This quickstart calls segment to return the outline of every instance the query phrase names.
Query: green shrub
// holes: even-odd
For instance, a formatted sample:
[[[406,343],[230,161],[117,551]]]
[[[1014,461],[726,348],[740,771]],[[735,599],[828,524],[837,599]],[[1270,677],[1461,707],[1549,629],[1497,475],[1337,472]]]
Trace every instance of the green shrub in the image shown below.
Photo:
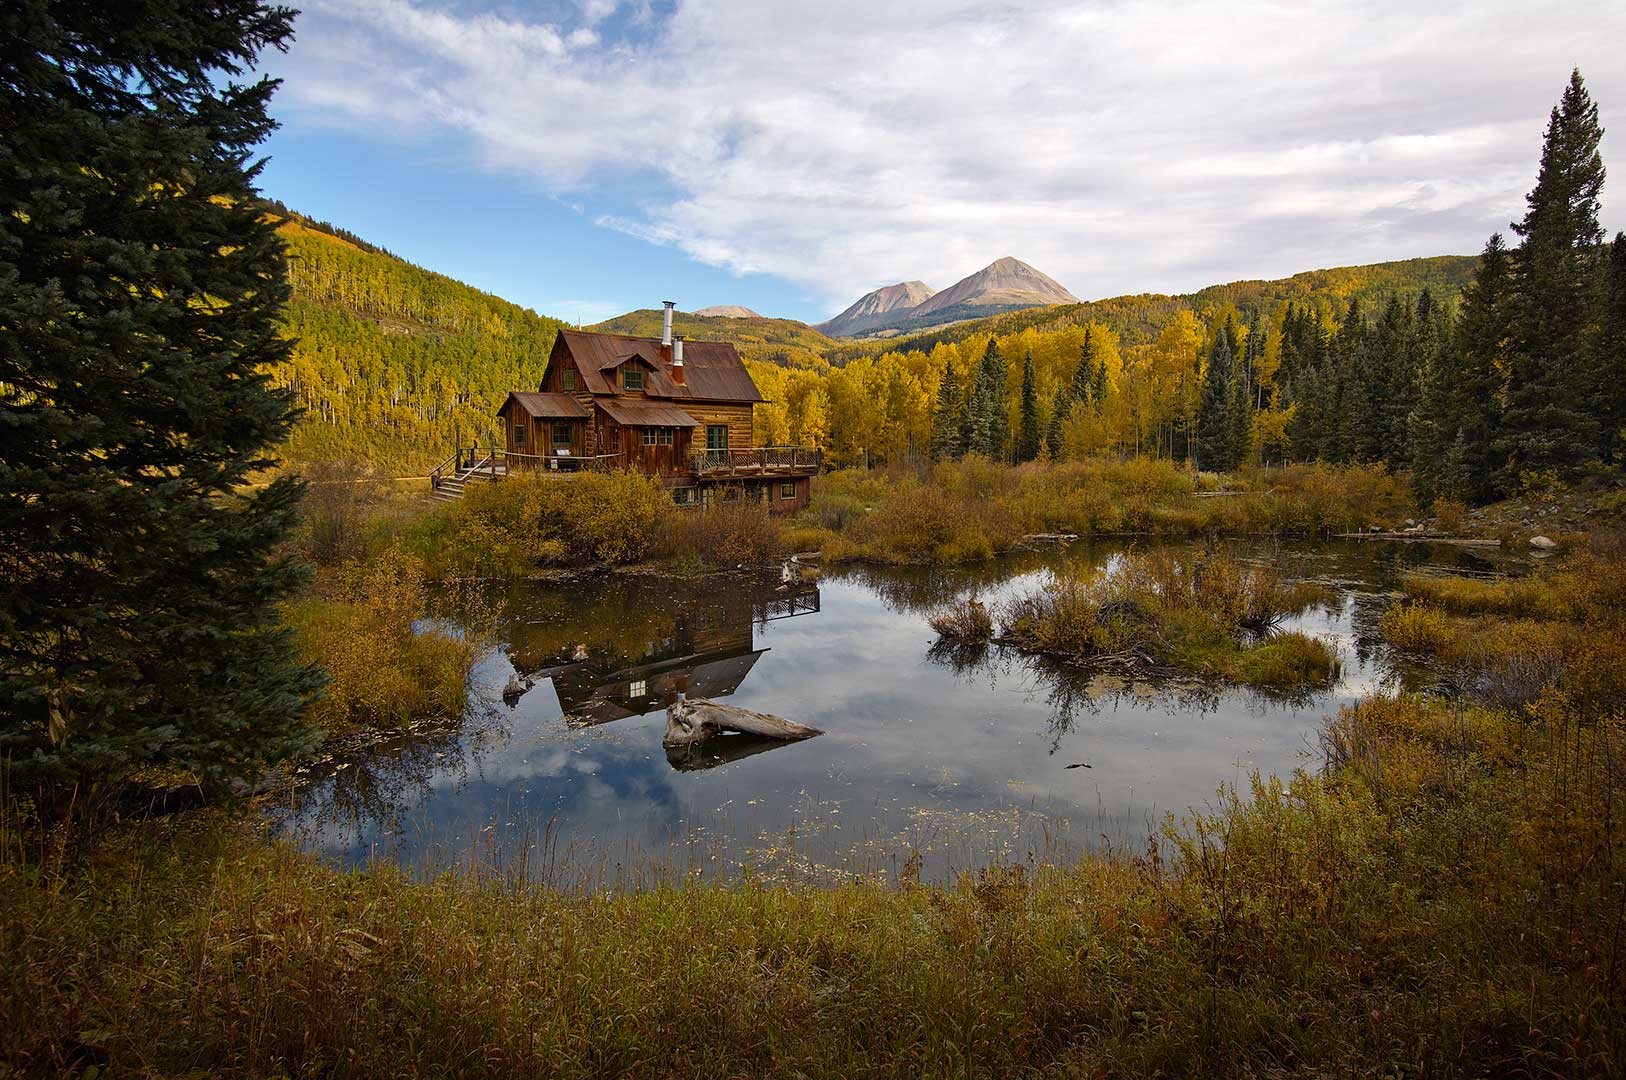
[[[1295,631],[1273,633],[1267,641],[1243,652],[1236,661],[1236,680],[1241,684],[1274,691],[1293,691],[1331,686],[1339,677],[1341,665],[1336,653],[1326,642]]]

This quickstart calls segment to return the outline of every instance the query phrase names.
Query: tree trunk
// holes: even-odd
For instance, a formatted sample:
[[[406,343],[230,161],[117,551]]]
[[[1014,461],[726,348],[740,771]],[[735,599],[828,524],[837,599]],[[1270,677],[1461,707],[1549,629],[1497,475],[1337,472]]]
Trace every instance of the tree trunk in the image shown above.
[[[800,740],[823,734],[820,730],[773,716],[704,699],[683,699],[669,706],[663,746],[669,748],[692,746],[725,732],[734,732],[784,740]]]

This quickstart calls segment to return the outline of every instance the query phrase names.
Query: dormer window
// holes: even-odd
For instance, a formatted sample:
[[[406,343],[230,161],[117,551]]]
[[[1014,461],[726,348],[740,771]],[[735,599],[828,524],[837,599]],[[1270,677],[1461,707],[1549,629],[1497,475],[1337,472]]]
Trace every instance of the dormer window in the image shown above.
[[[576,390],[576,374],[574,369],[567,368],[561,372],[561,389],[567,392]]]
[[[640,368],[629,365],[623,368],[623,389],[630,391],[642,391],[644,387],[644,371]]]

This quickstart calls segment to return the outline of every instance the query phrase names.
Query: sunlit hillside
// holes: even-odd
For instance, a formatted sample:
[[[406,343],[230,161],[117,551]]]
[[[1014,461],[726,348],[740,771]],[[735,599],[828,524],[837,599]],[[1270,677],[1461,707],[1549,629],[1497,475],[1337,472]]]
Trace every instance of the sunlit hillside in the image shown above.
[[[838,346],[838,342],[801,322],[787,319],[765,318],[705,317],[679,312],[674,316],[674,333],[701,340],[718,340],[732,342],[746,360],[779,364],[788,367],[824,367],[826,354]],[[662,311],[654,309],[639,309],[586,328],[598,332],[655,337],[662,332]]]
[[[277,383],[291,387],[305,412],[283,454],[294,465],[327,460],[350,460],[405,474],[421,472],[450,454],[455,440],[489,442],[496,430],[493,414],[509,390],[535,387],[561,323],[447,277],[413,265],[340,231],[292,214],[280,228],[288,244],[293,297],[283,316],[288,333],[297,340],[292,361],[272,375]]]

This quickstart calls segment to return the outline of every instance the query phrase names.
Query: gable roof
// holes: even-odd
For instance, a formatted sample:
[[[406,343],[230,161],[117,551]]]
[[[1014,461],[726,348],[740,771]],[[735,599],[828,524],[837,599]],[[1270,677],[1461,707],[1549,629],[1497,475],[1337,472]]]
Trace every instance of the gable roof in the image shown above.
[[[658,339],[593,333],[561,328],[557,345],[567,348],[580,370],[585,388],[597,395],[615,395],[621,393],[612,371],[636,356],[651,372],[645,388],[646,397],[738,402],[764,402],[732,343],[685,340],[684,347],[684,383],[680,385],[671,378],[671,366]]]
[[[532,418],[564,418],[575,419],[586,418],[591,415],[588,409],[569,394],[511,391],[498,411],[499,415],[506,410],[509,401],[516,401]]]

